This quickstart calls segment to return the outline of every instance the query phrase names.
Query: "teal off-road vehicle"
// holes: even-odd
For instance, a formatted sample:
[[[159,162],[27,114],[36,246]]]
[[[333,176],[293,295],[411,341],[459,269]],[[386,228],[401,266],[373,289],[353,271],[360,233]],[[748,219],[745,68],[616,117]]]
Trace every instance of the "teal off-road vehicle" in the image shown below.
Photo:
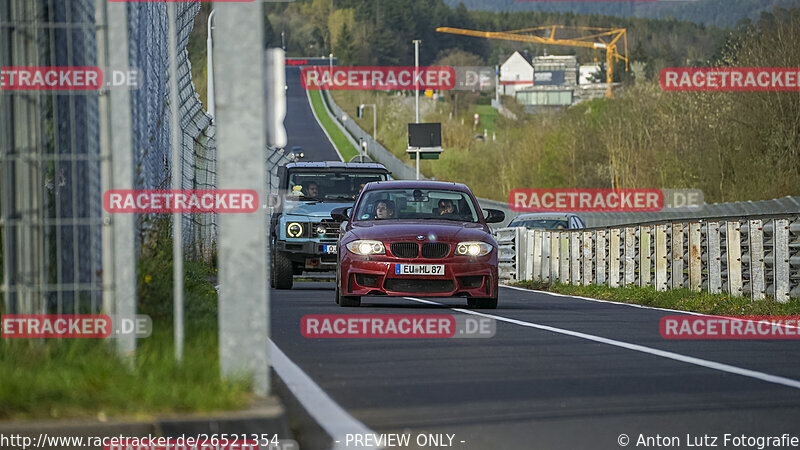
[[[278,168],[280,199],[271,218],[270,234],[271,254],[271,283],[274,288],[291,290],[294,275],[300,275],[304,272],[335,272],[338,252],[337,244],[341,223],[333,220],[330,214],[334,208],[352,206],[365,183],[388,180],[390,173],[383,165],[375,163],[315,162],[293,162]]]

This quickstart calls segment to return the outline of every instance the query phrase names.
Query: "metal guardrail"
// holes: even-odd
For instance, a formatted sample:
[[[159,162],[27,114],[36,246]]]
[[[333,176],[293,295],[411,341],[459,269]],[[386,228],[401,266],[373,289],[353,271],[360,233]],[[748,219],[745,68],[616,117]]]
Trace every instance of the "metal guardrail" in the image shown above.
[[[800,214],[779,216],[752,216],[653,222],[576,230],[528,230],[524,228],[506,228],[497,230],[501,281],[529,280],[568,283],[576,285],[600,284],[615,288],[624,285],[653,286],[658,291],[679,288],[749,297],[756,300],[770,296],[781,302],[788,301],[789,297],[800,297]]]

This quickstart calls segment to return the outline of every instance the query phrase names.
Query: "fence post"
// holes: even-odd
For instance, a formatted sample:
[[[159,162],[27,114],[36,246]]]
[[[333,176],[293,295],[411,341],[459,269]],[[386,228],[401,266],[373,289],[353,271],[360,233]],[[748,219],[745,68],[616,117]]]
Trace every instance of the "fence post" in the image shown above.
[[[550,283],[550,261],[552,257],[550,250],[551,244],[550,246],[551,233],[548,231],[540,232],[541,237],[539,250],[541,254],[540,265],[537,272],[538,279],[544,282]]]
[[[591,284],[593,280],[592,273],[593,267],[592,250],[593,246],[592,233],[591,231],[582,232],[582,246],[583,260],[582,264],[583,268],[582,281],[583,286]]]
[[[525,266],[528,256],[526,252],[527,246],[527,230],[517,227],[514,230],[514,242],[515,264],[515,281],[519,281],[524,279],[524,274]]]
[[[560,232],[548,232],[549,236],[550,256],[549,265],[550,263],[548,282],[551,284],[559,280],[559,267],[561,255],[559,254],[560,244]]]
[[[737,219],[736,221],[727,221],[726,248],[727,252],[728,292],[731,295],[742,296],[742,280],[741,247],[741,239],[740,224]]]
[[[262,151],[266,146],[263,31],[263,6],[260,2],[231,4],[217,9],[216,24],[220,31],[216,38],[217,77],[220,81],[216,87],[217,103],[218,189],[251,189],[257,192],[259,202],[265,202],[266,172]],[[265,209],[249,214],[219,214],[219,280],[222,287],[219,298],[219,337],[220,369],[224,377],[239,376],[243,373],[251,373],[255,393],[266,396],[270,391],[270,380],[268,350],[269,328],[269,305],[267,219]]]
[[[570,274],[570,257],[569,232],[559,232],[560,238],[560,282],[565,284],[570,283],[571,279]]]
[[[570,232],[570,261],[571,265],[570,270],[570,280],[573,285],[580,285],[581,277],[580,269],[581,253],[580,232]]]
[[[528,238],[528,251],[533,255],[528,260],[526,267],[526,279],[541,281],[541,268],[543,263],[542,240],[542,230],[527,230]]]
[[[598,285],[604,284],[606,279],[606,267],[605,263],[606,257],[606,230],[597,230],[596,235],[595,259],[596,263],[595,272],[596,276],[595,280]]]
[[[684,287],[683,280],[684,243],[683,236],[683,223],[672,223],[672,238],[671,245],[672,261],[671,266],[672,290]]]
[[[131,214],[116,214],[111,217],[104,211],[103,253],[104,283],[106,279],[105,270],[108,269],[108,278],[113,277],[113,287],[110,295],[104,288],[104,308],[110,313],[132,318],[136,312],[136,263],[135,237],[136,233],[135,216]],[[130,91],[123,89],[113,89],[102,95],[108,101],[101,101],[100,119],[102,128],[101,143],[109,147],[101,149],[101,154],[112,157],[110,171],[106,162],[100,163],[103,169],[102,182],[103,188],[126,189],[134,189],[134,159],[131,103]],[[129,49],[127,4],[108,3],[101,14],[105,14],[106,24],[105,35],[104,59],[110,67],[129,67],[129,53],[118,49]],[[118,351],[124,355],[133,355],[136,348],[136,338],[132,335],[126,335],[116,340]],[[110,222],[112,230],[107,230]],[[110,253],[112,258],[106,259]]]
[[[778,302],[787,302],[789,299],[790,281],[789,238],[789,219],[774,219],[773,234],[774,271],[775,297]]]
[[[708,268],[708,292],[713,294],[721,292],[721,256],[720,233],[720,226],[719,222],[707,222]]]
[[[650,285],[651,279],[651,275],[650,271],[651,265],[651,255],[650,251],[651,235],[650,226],[639,226],[639,245],[638,249],[639,253],[639,286],[644,287]]]
[[[620,239],[621,229],[611,229],[609,239],[609,254],[608,259],[609,263],[608,280],[608,287],[619,287],[620,271]]]
[[[701,224],[696,222],[691,222],[688,226],[688,232],[689,236],[688,243],[689,247],[688,256],[689,284],[690,290],[698,292],[701,290],[702,284],[701,272],[702,268],[701,249]],[[710,251],[709,254],[708,252],[710,262]]]
[[[664,224],[655,225],[655,287],[656,291],[666,291],[668,287],[667,282],[667,229],[668,225]]]
[[[625,249],[624,280],[624,285],[633,285],[635,282],[635,256],[636,252],[635,243],[635,227],[627,227],[625,230]]]
[[[761,219],[749,220],[749,234],[750,266],[749,266],[751,294],[751,300],[760,300],[765,298],[765,268],[763,238],[763,223]]]

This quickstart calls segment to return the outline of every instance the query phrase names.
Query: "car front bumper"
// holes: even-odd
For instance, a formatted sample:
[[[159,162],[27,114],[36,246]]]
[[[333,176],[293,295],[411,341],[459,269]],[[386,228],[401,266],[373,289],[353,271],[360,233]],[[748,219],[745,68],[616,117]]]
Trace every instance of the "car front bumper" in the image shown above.
[[[479,298],[496,297],[498,288],[498,273],[496,252],[481,258],[455,257],[431,260],[419,259],[410,260],[384,256],[362,257],[348,252],[341,257],[340,278],[341,288],[343,295],[354,296],[374,295],[405,296],[446,297],[463,296]],[[444,264],[444,274],[427,276],[396,274],[396,264]]]
[[[331,271],[336,269],[337,257],[337,253],[330,253],[326,251],[326,246],[337,246],[336,241],[330,242],[302,241],[279,241],[276,242],[276,250],[282,252],[292,261],[301,265],[304,269],[309,270]]]

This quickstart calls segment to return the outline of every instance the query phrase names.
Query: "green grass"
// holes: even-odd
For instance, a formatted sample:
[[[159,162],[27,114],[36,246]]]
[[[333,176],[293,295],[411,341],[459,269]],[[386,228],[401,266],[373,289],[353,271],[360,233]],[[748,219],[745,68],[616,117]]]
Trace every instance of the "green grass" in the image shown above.
[[[471,116],[476,112],[479,114],[479,123],[476,132],[481,134],[485,128],[488,134],[488,138],[491,139],[492,134],[496,132],[496,122],[498,115],[498,111],[490,105],[475,105],[471,110]]]
[[[317,90],[308,90],[312,105],[315,113],[320,122],[327,132],[333,142],[346,162],[358,155],[358,151],[350,142],[339,127],[334,122],[327,112],[323,103],[321,92]]]
[[[142,255],[138,264],[138,314],[148,314],[153,320],[153,335],[137,340],[137,353],[134,365],[129,365],[118,357],[114,350],[115,340],[85,339],[42,340],[2,339],[0,346],[0,419],[14,419],[123,416],[143,418],[158,414],[180,412],[205,412],[240,409],[248,406],[252,398],[250,383],[243,377],[221,381],[218,356],[217,297],[214,285],[216,270],[212,265],[190,261],[185,262],[185,347],[183,364],[177,364],[174,359],[172,323],[172,246],[168,227],[164,221],[155,224],[156,232],[143,240]]]
[[[788,303],[780,303],[772,299],[752,301],[748,298],[740,297],[728,297],[724,294],[710,294],[706,292],[694,292],[687,289],[677,289],[658,292],[652,287],[645,287],[629,286],[616,288],[594,285],[585,286],[557,283],[553,285],[535,281],[522,281],[514,285],[529,289],[548,291],[568,295],[580,296],[625,303],[718,315],[795,315],[800,314],[800,299],[793,298]]]
[[[161,413],[182,412],[203,412],[220,410],[241,409],[250,403],[250,384],[243,380],[221,380],[219,376],[216,323],[194,323],[188,328],[184,362],[181,366],[174,361],[171,328],[156,324],[153,336],[138,341],[138,352],[134,367],[129,367],[114,354],[112,346],[101,340],[89,339],[49,340],[44,343],[22,340],[4,341],[0,360],[0,419],[17,419],[116,416],[122,415],[141,418]]]

